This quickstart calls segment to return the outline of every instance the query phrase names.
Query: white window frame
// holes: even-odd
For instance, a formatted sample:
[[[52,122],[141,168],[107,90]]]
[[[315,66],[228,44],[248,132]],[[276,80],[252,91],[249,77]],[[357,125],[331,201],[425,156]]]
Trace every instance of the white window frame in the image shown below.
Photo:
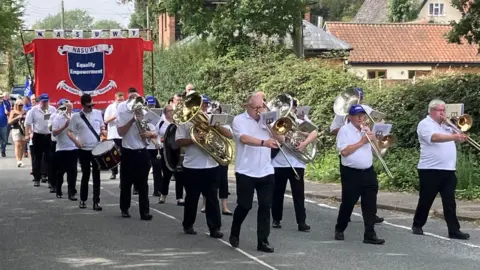
[[[445,7],[444,3],[430,3],[429,6],[429,16],[433,16],[437,17],[441,16],[445,16]],[[436,15],[435,12],[437,9],[438,13]]]

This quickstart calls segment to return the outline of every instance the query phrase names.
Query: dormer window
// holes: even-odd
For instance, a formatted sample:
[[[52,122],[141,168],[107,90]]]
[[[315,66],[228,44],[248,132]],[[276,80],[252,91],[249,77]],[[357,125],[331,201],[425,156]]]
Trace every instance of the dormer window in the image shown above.
[[[443,16],[445,15],[444,4],[442,3],[430,3],[429,6],[429,15],[432,16]]]

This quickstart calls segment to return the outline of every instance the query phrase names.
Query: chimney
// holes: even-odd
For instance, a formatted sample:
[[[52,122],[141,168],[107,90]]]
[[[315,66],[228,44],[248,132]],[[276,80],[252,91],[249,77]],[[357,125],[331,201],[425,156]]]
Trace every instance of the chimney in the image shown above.
[[[306,8],[306,14],[305,12],[304,18],[306,21],[311,22],[311,8],[309,7]]]
[[[321,29],[323,29],[323,17],[321,16],[317,16],[317,27]]]

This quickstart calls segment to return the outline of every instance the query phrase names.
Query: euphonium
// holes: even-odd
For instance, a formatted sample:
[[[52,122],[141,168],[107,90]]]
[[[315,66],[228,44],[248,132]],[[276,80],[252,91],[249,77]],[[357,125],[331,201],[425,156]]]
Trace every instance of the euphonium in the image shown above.
[[[147,122],[145,122],[142,118],[144,114],[143,109],[144,111],[145,104],[145,100],[142,96],[138,96],[133,98],[129,98],[126,105],[128,110],[131,112],[133,112],[136,125],[138,129],[140,134],[150,131],[150,129],[148,126]],[[142,140],[146,148],[150,142],[150,139],[143,138]]]
[[[233,147],[230,141],[214,128],[210,126],[208,116],[202,110],[202,106],[203,102],[202,97],[198,92],[194,92],[185,97],[180,103],[178,103],[174,111],[173,116],[174,123],[178,125],[182,125],[190,121],[193,125],[190,130],[190,136],[194,143],[206,152],[221,165],[224,166],[228,165],[233,158]],[[203,140],[197,140],[197,134],[203,135]]]
[[[306,121],[299,125],[297,123],[297,119],[292,109],[293,105],[293,100],[288,94],[281,94],[266,104],[271,111],[280,111],[280,118],[272,124],[272,131],[278,135],[283,135],[285,138],[284,144],[296,158],[304,163],[311,163],[315,157],[317,150],[317,142],[315,141],[308,144],[304,151],[298,150],[297,146],[306,139],[311,132],[317,130],[316,126]]]

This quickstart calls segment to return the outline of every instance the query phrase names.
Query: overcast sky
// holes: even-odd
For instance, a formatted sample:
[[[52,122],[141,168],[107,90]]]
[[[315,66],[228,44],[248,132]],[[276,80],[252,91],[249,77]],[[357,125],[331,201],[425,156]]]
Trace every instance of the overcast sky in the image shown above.
[[[105,20],[103,19],[118,21],[125,29],[128,25],[130,17],[134,10],[133,4],[125,5],[117,4],[117,0],[64,0],[65,11],[75,9],[82,9],[87,11],[89,15],[95,18],[95,20]],[[61,11],[61,0],[26,0],[26,9],[24,19],[27,28],[30,28],[36,21],[44,18],[49,15],[55,15]]]

